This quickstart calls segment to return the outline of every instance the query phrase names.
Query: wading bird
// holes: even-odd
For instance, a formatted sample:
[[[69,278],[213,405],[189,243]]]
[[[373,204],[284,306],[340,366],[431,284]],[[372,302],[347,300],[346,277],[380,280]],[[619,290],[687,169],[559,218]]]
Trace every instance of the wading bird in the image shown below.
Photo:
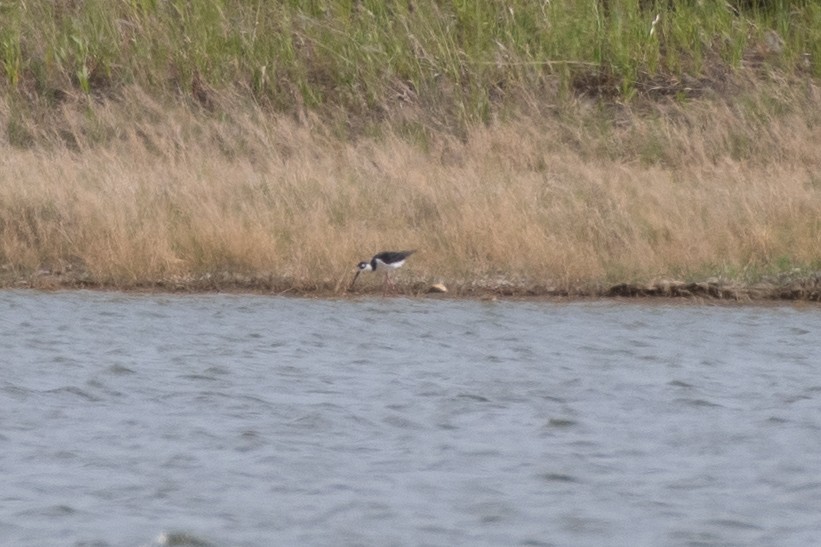
[[[385,271],[385,278],[383,292],[386,295],[388,286],[395,288],[394,284],[389,277],[389,272],[394,269],[401,267],[409,256],[416,252],[415,250],[409,250],[407,251],[384,251],[377,254],[369,261],[363,261],[357,264],[357,271],[349,288],[351,290],[360,273],[364,271]]]

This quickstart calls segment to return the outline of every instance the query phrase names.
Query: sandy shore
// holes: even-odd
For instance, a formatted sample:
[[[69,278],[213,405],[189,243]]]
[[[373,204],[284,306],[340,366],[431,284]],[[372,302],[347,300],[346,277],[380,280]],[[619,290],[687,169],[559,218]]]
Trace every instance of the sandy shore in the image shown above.
[[[517,282],[502,279],[440,283],[448,289],[444,294],[429,281],[398,281],[395,294],[409,296],[432,294],[443,297],[487,298],[500,297],[527,298],[608,298],[617,297],[640,298],[700,299],[743,302],[782,301],[821,302],[821,272],[796,272],[783,274],[758,282],[745,284],[736,281],[713,278],[702,281],[659,280],[648,283],[620,283],[609,285],[559,288],[549,283]],[[339,297],[383,294],[381,284],[372,280],[359,285],[352,291],[348,289],[349,279],[314,283],[297,282],[273,275],[249,275],[227,272],[206,275],[115,284],[93,279],[87,272],[67,271],[55,272],[43,270],[30,275],[22,276],[7,271],[0,273],[0,289],[65,290],[108,290],[171,293],[204,293],[221,292],[321,297]]]

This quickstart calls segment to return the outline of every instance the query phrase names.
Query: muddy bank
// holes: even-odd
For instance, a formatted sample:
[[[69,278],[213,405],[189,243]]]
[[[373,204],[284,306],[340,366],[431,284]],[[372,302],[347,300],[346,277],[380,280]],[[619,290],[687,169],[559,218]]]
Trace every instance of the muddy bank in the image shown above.
[[[584,286],[567,289],[557,289],[546,286],[532,285],[480,286],[465,288],[457,293],[469,296],[488,294],[495,294],[507,296],[522,296],[603,297],[660,298],[683,299],[707,299],[733,301],[796,301],[821,302],[821,271],[800,277],[778,278],[752,283],[742,283],[728,280],[710,279],[705,281],[691,282],[676,280],[661,280],[648,283],[621,283],[594,287]]]
[[[784,282],[772,282],[766,281],[747,285],[715,280],[700,282],[665,281],[650,284],[619,284],[609,287],[601,296],[654,297],[677,297],[692,298],[692,297],[742,301],[747,300],[792,300],[821,302],[821,273],[806,278]]]
[[[689,299],[705,299],[725,301],[793,301],[821,302],[821,271],[806,273],[786,273],[753,283],[749,283],[713,278],[702,281],[659,280],[648,283],[625,283],[560,287],[547,283],[510,281],[502,278],[458,282],[404,281],[398,280],[396,294],[411,296],[431,294],[447,297],[525,297],[601,298],[614,297]],[[378,283],[363,284],[352,291],[348,290],[349,278],[312,283],[269,274],[261,275],[249,275],[229,272],[127,283],[111,283],[94,278],[86,272],[73,270],[57,271],[42,270],[28,275],[5,271],[0,272],[0,289],[71,290],[79,289],[187,293],[226,292],[291,295],[296,296],[332,297],[382,294],[382,286]],[[448,288],[445,294],[433,287],[440,284]]]

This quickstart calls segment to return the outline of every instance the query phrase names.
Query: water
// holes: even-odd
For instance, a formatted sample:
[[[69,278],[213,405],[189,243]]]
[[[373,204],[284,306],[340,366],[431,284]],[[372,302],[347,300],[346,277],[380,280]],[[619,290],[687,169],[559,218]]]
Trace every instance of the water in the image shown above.
[[[639,302],[489,302],[392,298],[326,301],[255,296],[166,296],[93,293],[0,292],[0,536],[4,545],[738,545],[811,545],[821,540],[821,369],[821,309],[817,305],[748,307]]]

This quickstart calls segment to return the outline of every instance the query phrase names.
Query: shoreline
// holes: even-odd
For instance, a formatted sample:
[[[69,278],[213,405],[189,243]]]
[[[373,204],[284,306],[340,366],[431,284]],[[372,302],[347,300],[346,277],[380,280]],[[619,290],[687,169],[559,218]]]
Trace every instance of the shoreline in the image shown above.
[[[233,292],[332,298],[383,293],[377,278],[347,291],[352,264],[384,249],[421,249],[412,266],[397,277],[399,294],[419,295],[443,280],[452,298],[674,298],[734,301],[821,301],[821,147],[821,51],[816,47],[821,11],[781,5],[763,11],[706,3],[651,13],[643,3],[626,3],[606,12],[576,3],[517,3],[515,12],[488,1],[466,10],[454,4],[362,10],[334,1],[313,8],[297,5],[192,4],[183,13],[164,3],[70,3],[55,10],[50,2],[35,0],[8,8],[14,29],[6,38],[7,84],[0,92],[0,145],[4,157],[0,178],[0,288],[198,293]]]
[[[572,300],[603,299],[705,301],[752,304],[786,302],[821,303],[821,271],[812,273],[749,283],[712,278],[702,281],[687,281],[663,279],[647,283],[627,282],[559,288],[548,284],[530,283],[514,283],[510,281],[446,283],[448,292],[437,291],[432,282],[418,281],[397,282],[397,290],[387,296],[421,297],[425,296],[449,299],[553,299]],[[298,283],[271,275],[257,276],[227,273],[127,283],[111,283],[92,279],[85,273],[63,272],[59,273],[39,272],[29,276],[0,275],[0,290],[67,291],[76,290],[107,291],[154,294],[210,294],[221,293],[323,298],[351,298],[383,295],[381,285],[377,283],[361,286],[350,292],[344,282]]]

